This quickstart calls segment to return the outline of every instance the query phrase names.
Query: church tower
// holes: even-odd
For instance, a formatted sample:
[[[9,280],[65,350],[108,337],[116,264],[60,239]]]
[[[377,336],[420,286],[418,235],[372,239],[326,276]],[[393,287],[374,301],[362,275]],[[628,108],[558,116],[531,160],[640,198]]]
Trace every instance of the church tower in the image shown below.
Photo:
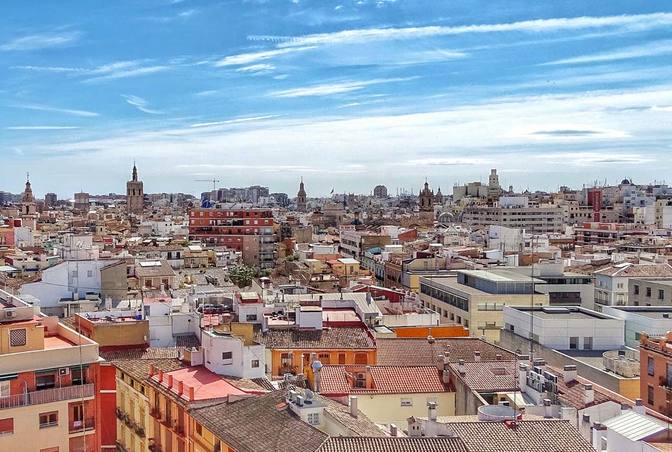
[[[306,212],[307,208],[307,198],[305,189],[303,179],[301,178],[299,189],[299,190],[297,194],[297,200],[296,202],[297,206],[297,210],[300,212]]]
[[[436,194],[435,197],[435,204],[439,205],[443,205],[444,199],[444,197],[441,191],[440,187],[439,186]]]
[[[426,180],[424,187],[420,193],[419,197],[419,201],[420,207],[421,212],[433,212],[434,200],[434,194],[432,190],[430,190],[428,182]]]
[[[127,182],[126,198],[127,204],[127,210],[129,213],[140,214],[143,212],[144,206],[144,195],[143,182],[138,180],[138,175],[136,166],[134,162],[131,180]]]
[[[35,199],[32,190],[31,184],[29,178],[29,173],[27,177],[21,203],[21,211],[22,225],[35,231],[37,222],[37,215]]]

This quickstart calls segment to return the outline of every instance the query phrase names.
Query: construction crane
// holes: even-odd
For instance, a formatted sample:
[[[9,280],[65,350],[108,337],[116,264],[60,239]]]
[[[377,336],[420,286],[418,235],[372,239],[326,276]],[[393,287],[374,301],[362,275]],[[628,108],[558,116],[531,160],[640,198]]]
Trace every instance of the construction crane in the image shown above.
[[[216,184],[220,182],[220,180],[214,178],[212,179],[199,179],[194,181],[201,182],[212,182],[213,186],[213,191],[216,190]]]

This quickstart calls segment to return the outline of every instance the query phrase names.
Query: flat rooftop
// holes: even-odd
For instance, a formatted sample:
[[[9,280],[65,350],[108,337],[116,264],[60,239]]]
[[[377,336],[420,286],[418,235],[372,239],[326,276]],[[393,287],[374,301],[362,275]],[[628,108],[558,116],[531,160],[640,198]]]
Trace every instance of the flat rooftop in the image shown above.
[[[616,309],[620,311],[627,312],[649,318],[654,319],[667,319],[672,320],[672,306],[655,306],[657,307],[649,306],[610,306],[611,309]]]
[[[489,269],[487,270],[456,270],[456,273],[461,273],[481,279],[497,282],[526,283],[546,284],[546,281],[537,278],[533,278],[511,270],[501,269]]]
[[[518,306],[511,307],[522,312],[531,313],[537,318],[558,320],[558,319],[581,320],[595,319],[606,320],[614,320],[614,318],[597,312],[585,309],[580,309],[577,307],[553,307],[551,306],[538,308],[534,308]]]

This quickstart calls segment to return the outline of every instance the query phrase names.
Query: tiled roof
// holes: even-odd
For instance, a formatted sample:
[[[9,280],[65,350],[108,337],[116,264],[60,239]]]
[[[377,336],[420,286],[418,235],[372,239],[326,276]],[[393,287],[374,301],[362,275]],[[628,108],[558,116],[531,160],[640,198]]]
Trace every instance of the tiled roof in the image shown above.
[[[515,361],[484,361],[480,362],[464,362],[464,376],[458,372],[458,364],[454,363],[450,364],[451,373],[457,378],[462,380],[470,389],[479,392],[512,391],[517,389],[518,385],[517,367]]]
[[[495,361],[497,354],[501,354],[503,360],[513,360],[515,357],[513,353],[497,346],[488,343],[478,338],[464,338],[435,339],[432,344],[425,339],[388,338],[384,339],[377,339],[377,364],[395,366],[436,366],[437,356],[441,353],[449,352],[449,358],[451,362],[455,362],[464,358],[465,362],[474,361],[474,351],[480,351],[482,361]]]
[[[347,436],[360,436],[373,437],[386,436],[381,429],[363,413],[359,411],[357,418],[351,416],[349,407],[326,397],[321,397],[318,395],[319,400],[325,404],[325,413],[331,416],[339,423],[348,429]]]
[[[597,405],[607,402],[611,400],[617,403],[621,403],[632,404],[632,401],[616,393],[597,385],[591,381],[579,376],[573,381],[566,383],[563,377],[563,371],[547,366],[547,370],[558,377],[558,388],[559,392],[558,397],[562,405],[571,406],[578,409],[582,409],[588,406]],[[584,393],[583,384],[592,384],[594,392],[594,401],[590,404],[584,403]]]
[[[264,344],[267,348],[276,349],[335,349],[339,348],[352,349],[367,349],[375,347],[374,341],[364,328],[345,327],[335,327],[326,329],[318,330],[278,329],[272,329],[264,333],[256,332],[255,337],[255,341]]]
[[[237,452],[278,451],[315,452],[328,436],[299,419],[285,404],[284,391],[275,391],[263,396],[245,399],[229,404],[219,404],[202,408],[197,408],[190,410],[191,416]]]
[[[595,274],[610,276],[625,277],[672,277],[672,267],[668,264],[618,264],[595,271]]]
[[[320,452],[469,452],[465,445],[459,438],[449,437],[433,437],[429,438],[423,437],[331,437],[317,450]]]
[[[355,366],[325,366],[320,370],[321,376],[320,393],[325,394],[393,394],[428,393],[445,392],[449,390],[449,386],[444,384],[436,366],[420,366],[410,367],[388,366],[370,366],[364,370]],[[372,383],[372,388],[353,388],[353,373],[359,371],[370,372]]]
[[[126,360],[113,361],[112,363],[115,367],[129,375],[134,379],[138,381],[145,381],[149,376],[150,366],[154,365],[155,369],[167,372],[173,371],[184,367],[180,360],[171,358],[165,359],[158,358],[160,359],[148,359]]]
[[[122,349],[100,350],[100,356],[109,361],[128,360],[159,359],[178,358],[179,349],[174,347],[150,347],[146,348],[134,348]]]
[[[528,452],[594,452],[593,448],[569,422],[561,420],[527,421],[523,420],[512,426],[503,422],[462,422],[450,423],[450,428],[466,445],[469,452],[498,452],[505,451]]]

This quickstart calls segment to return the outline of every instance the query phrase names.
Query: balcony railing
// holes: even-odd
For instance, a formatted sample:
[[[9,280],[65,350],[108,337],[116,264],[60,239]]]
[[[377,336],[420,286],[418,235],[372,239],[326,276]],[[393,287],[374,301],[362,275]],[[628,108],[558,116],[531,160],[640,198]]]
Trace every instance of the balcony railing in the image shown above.
[[[88,418],[84,420],[74,421],[69,422],[69,432],[70,434],[86,432],[95,428],[95,418]]]
[[[4,409],[21,407],[83,398],[94,396],[94,383],[77,385],[65,387],[48,389],[30,392],[22,394],[17,394],[4,397],[0,397],[0,409]]]

